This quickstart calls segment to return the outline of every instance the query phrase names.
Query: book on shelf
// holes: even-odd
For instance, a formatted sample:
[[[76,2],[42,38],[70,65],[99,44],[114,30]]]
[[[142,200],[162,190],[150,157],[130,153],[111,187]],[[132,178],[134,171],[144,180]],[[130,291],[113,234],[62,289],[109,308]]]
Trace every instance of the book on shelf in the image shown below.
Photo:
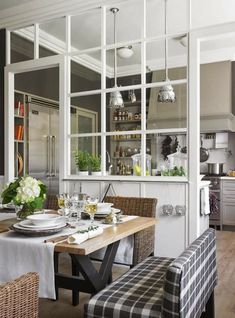
[[[23,140],[24,134],[24,126],[22,125],[15,125],[15,140]]]
[[[23,117],[25,112],[24,105],[24,104],[19,101],[17,102],[15,102],[15,115],[20,116],[22,116]]]

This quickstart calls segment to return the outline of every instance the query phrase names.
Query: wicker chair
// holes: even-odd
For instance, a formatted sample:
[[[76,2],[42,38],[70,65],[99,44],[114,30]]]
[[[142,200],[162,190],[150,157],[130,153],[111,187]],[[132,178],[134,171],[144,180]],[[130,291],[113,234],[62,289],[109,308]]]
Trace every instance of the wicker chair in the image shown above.
[[[130,215],[136,215],[146,217],[155,217],[156,212],[157,198],[144,198],[132,197],[110,196],[106,196],[103,201],[113,203],[115,208],[120,208],[123,214]],[[132,266],[134,266],[142,261],[154,252],[155,230],[154,226],[147,229],[141,231],[135,234],[134,235],[134,243],[133,262]]]
[[[36,273],[28,273],[12,281],[1,285],[0,286],[0,318],[38,318],[39,297],[38,299],[39,281],[39,275]]]
[[[48,195],[46,200],[45,203],[44,208],[47,209],[58,210],[59,208],[57,199],[56,195]]]

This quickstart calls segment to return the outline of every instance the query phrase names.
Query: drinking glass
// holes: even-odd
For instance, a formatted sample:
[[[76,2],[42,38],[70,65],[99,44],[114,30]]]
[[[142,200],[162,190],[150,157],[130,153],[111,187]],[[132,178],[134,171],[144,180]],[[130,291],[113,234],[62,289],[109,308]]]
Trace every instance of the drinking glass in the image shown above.
[[[86,201],[85,208],[86,213],[88,213],[90,217],[91,221],[91,224],[95,223],[94,222],[94,216],[97,211],[97,207],[98,199],[96,198],[88,197]]]
[[[81,212],[83,212],[85,203],[86,201],[86,194],[80,193],[73,193],[72,198],[71,196],[72,203],[72,207],[71,218],[74,219],[75,219],[75,223],[79,223],[78,222],[81,218]]]

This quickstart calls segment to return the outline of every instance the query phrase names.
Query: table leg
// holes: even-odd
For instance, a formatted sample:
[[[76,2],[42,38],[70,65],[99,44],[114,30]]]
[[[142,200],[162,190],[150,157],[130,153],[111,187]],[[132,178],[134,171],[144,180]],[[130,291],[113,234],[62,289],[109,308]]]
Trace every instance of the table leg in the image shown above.
[[[79,304],[79,291],[76,290],[72,290],[72,302],[73,306],[75,306]],[[71,258],[72,274],[74,276],[79,276],[79,271],[74,262],[72,258]]]
[[[101,265],[99,272],[95,269],[94,265],[90,259],[88,255],[80,255],[70,254],[74,267],[72,272],[81,273],[82,277],[75,275],[70,275],[62,273],[55,272],[55,284],[56,288],[62,288],[69,289],[75,291],[75,293],[80,291],[87,293],[94,294],[103,289],[107,284],[112,272],[112,267],[120,241],[118,241],[111,244],[107,247],[106,252]]]

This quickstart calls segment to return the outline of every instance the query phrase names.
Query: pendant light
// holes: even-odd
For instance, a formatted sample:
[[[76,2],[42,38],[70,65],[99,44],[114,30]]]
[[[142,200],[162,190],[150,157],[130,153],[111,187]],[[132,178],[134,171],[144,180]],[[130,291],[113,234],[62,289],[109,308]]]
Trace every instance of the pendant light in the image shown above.
[[[176,101],[176,97],[172,86],[170,83],[168,76],[168,65],[167,61],[168,55],[168,40],[165,36],[165,79],[165,84],[160,88],[157,99],[159,101],[157,102],[165,103],[169,103],[167,102],[173,103]],[[165,1],[165,35],[167,34],[167,0],[163,0]]]
[[[112,108],[120,108],[124,107],[123,99],[121,94],[119,91],[115,91],[110,93],[109,107]],[[117,50],[115,46],[114,51],[114,88],[117,88]],[[117,8],[111,8],[110,10],[114,15],[114,44],[116,44],[116,14],[118,13],[119,9]]]

